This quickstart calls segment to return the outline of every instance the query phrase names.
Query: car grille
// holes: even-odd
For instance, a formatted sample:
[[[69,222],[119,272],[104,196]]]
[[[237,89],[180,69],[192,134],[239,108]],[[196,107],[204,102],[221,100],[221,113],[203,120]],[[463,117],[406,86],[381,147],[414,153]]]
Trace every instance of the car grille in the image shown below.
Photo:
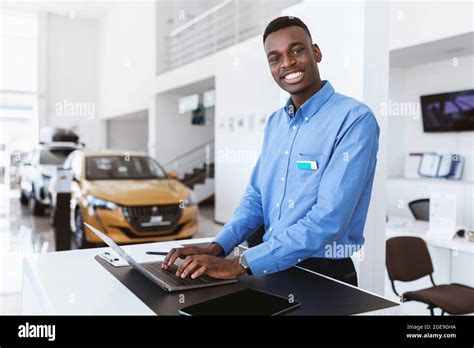
[[[127,206],[123,207],[124,215],[127,220],[134,229],[139,232],[158,231],[168,230],[176,227],[178,221],[182,214],[182,210],[178,204],[168,204],[166,205],[133,206]]]
[[[157,231],[156,229],[153,231],[149,231],[145,232],[145,234],[138,235],[138,234],[130,230],[129,228],[120,226],[111,226],[118,229],[124,233],[127,237],[135,239],[144,238],[169,236],[178,234],[183,228],[186,224],[179,224],[170,230],[162,231]]]

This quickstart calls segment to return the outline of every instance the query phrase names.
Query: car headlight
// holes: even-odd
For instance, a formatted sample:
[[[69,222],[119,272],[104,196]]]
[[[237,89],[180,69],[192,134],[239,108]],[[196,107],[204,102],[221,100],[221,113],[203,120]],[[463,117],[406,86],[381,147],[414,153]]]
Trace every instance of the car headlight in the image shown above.
[[[197,200],[195,195],[194,193],[190,193],[192,194],[187,198],[183,200],[183,203],[185,207],[191,206],[197,204]]]
[[[91,195],[87,195],[87,200],[90,206],[95,209],[99,209],[114,210],[118,209],[118,205],[116,203],[99,198],[95,197]]]

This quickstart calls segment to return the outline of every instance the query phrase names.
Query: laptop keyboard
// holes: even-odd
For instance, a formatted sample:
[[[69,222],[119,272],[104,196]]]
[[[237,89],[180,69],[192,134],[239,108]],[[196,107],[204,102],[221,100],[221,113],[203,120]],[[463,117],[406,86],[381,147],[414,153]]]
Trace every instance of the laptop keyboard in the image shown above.
[[[169,285],[179,287],[183,286],[198,285],[209,283],[209,278],[205,276],[200,277],[195,279],[189,278],[181,278],[176,276],[175,274],[178,268],[176,265],[172,265],[166,270],[161,269],[161,261],[156,263],[151,263],[141,264],[145,269],[161,280]]]

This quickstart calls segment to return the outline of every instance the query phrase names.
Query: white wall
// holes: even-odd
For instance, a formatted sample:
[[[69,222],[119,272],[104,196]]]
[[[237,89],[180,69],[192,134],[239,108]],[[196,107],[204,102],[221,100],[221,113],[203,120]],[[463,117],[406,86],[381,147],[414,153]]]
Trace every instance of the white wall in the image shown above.
[[[387,167],[387,173],[389,177],[398,176],[403,176],[404,170],[404,159],[406,150],[404,149],[403,140],[405,136],[405,117],[393,117],[389,114],[388,121],[388,155],[389,159]],[[389,71],[389,100],[393,103],[401,103],[405,101],[405,98],[403,94],[404,82],[404,69],[402,68],[390,66]]]
[[[472,1],[466,0],[461,1],[441,0],[433,0],[431,1],[390,1],[390,49],[394,49],[405,47],[469,32],[474,30],[473,13],[474,6]]]
[[[189,150],[200,144],[212,139],[214,132],[212,127],[212,135],[208,128],[199,130],[194,127],[189,129],[190,123],[186,121],[187,117],[178,118],[175,116],[186,116],[176,114],[178,110],[178,94],[182,96],[210,89],[212,87],[207,82],[214,79],[216,67],[215,55],[211,55],[201,59],[164,73],[159,75],[154,79],[152,89],[152,95],[150,99],[149,118],[149,154],[153,157],[158,159],[164,164],[180,155],[185,151]],[[206,81],[206,88],[201,89],[202,81]],[[186,128],[182,132],[179,130],[180,124]],[[184,91],[191,89],[191,91],[186,92]],[[172,142],[167,141],[171,138]],[[182,135],[186,134],[187,138]],[[170,127],[168,131],[166,127]]]
[[[99,89],[100,99],[100,117],[108,117],[120,115],[150,108],[152,94],[151,89],[152,83],[155,77],[156,67],[155,61],[156,51],[155,9],[156,3],[151,1],[137,1],[135,2],[117,2],[101,19],[98,52],[100,58],[99,73],[100,85]]]
[[[295,15],[306,23],[311,33],[314,43],[318,44],[322,52],[322,60],[319,65],[322,80],[329,80],[337,92],[348,95],[360,100],[363,98],[363,87],[360,82],[363,78],[364,70],[364,1],[349,2],[318,0],[316,1],[307,1],[283,11],[283,15]],[[289,97],[283,92],[285,98]],[[333,23],[336,19],[338,24]]]
[[[215,220],[222,222],[229,221],[242,196],[249,181],[250,175],[261,150],[263,138],[263,129],[267,119],[279,106],[280,91],[271,76],[265,56],[261,35],[219,52],[216,57],[216,102],[215,141]],[[243,120],[244,126],[239,128],[237,124],[239,119]]]
[[[390,163],[389,176],[399,176],[403,174],[404,160],[409,152],[419,152],[458,153],[466,157],[463,179],[474,182],[474,172],[473,168],[474,156],[474,132],[424,133],[419,104],[414,114],[407,116],[389,116],[390,147],[389,152]],[[405,68],[390,68],[390,86],[389,97],[392,102],[419,103],[419,95],[433,94],[474,88],[474,79],[472,74],[474,66],[474,56],[458,57],[458,65],[454,67],[452,59],[439,61],[427,64],[413,66]]]
[[[127,117],[121,117],[111,118],[106,120],[107,128],[107,148],[115,150],[134,151],[147,153],[148,149],[148,115],[147,111],[141,111],[125,116]]]
[[[389,12],[389,6],[387,2],[375,2],[367,1],[365,7],[365,22],[364,27],[365,31],[364,44],[364,89],[363,100],[374,112],[380,128],[379,149],[377,156],[377,164],[372,192],[372,198],[368,213],[364,234],[366,240],[364,248],[364,257],[360,264],[360,286],[383,295],[385,291],[384,283],[385,265],[385,235],[379,232],[384,230],[386,223],[386,207],[385,203],[387,179],[387,161],[388,125],[387,116],[380,113],[380,105],[387,101],[389,84],[388,78],[389,68],[389,46],[388,42],[389,30],[387,23]]]
[[[154,157],[163,165],[165,165],[179,156],[200,146],[201,145],[212,141],[214,137],[214,129],[213,125],[191,125],[191,112],[187,112],[183,114],[179,114],[179,99],[183,94],[165,93],[159,94],[156,98],[156,122],[154,132],[156,137]],[[206,115],[212,118],[214,109],[206,109]],[[204,149],[202,149],[202,154],[204,157]]]
[[[153,92],[157,94],[172,90],[214,77],[216,73],[216,55],[213,54],[188,64],[186,64],[170,71],[164,72],[156,77],[153,84]]]
[[[61,127],[74,128],[89,148],[99,148],[104,144],[101,121],[97,119],[97,109],[98,93],[97,89],[98,79],[97,49],[98,21],[93,19],[70,19],[70,17],[46,14],[46,20],[43,24],[46,40],[41,39],[40,54],[44,63],[40,69],[40,75],[45,83],[41,89],[42,97],[45,97],[45,110],[40,125],[51,125]],[[59,109],[63,105],[63,112]]]

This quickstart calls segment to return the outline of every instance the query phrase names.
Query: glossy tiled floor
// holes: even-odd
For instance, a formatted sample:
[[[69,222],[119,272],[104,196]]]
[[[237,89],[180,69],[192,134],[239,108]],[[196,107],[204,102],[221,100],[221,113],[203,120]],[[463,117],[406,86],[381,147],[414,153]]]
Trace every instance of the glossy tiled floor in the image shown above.
[[[27,208],[20,205],[17,191],[7,191],[0,187],[0,314],[21,314],[21,300],[22,264],[24,256],[34,253],[54,252],[54,233],[47,216],[41,217],[33,217]],[[222,227],[213,221],[214,210],[213,203],[200,205],[200,228],[195,238],[215,236]],[[73,242],[70,247],[74,248]]]

